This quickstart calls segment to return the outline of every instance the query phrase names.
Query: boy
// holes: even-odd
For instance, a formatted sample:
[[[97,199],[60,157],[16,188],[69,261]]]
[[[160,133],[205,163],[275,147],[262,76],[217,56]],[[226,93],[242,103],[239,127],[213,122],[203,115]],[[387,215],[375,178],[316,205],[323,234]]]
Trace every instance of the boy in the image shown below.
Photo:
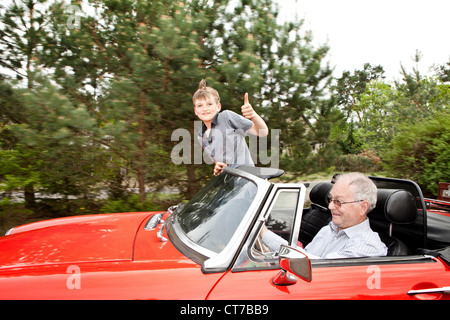
[[[215,89],[206,86],[206,80],[200,82],[199,88],[193,96],[194,110],[199,119],[203,122],[202,129],[198,135],[198,140],[202,147],[215,163],[214,175],[219,175],[227,165],[234,168],[244,165],[250,166],[254,166],[249,150],[245,141],[245,137],[249,133],[260,137],[264,137],[268,135],[268,127],[264,121],[254,110],[248,100],[248,92],[244,97],[244,104],[241,108],[243,116],[241,116],[232,111],[226,110],[221,112],[220,96]]]

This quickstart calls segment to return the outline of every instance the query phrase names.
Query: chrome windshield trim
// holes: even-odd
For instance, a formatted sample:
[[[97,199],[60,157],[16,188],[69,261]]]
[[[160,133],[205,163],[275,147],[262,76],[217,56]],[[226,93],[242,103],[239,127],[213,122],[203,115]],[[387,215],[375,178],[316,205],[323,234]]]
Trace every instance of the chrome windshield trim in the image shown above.
[[[230,266],[246,235],[252,221],[260,207],[261,204],[269,189],[272,184],[266,180],[262,179],[250,174],[237,169],[225,168],[224,172],[237,176],[242,177],[256,184],[257,188],[257,193],[250,206],[229,242],[221,252],[216,253],[197,244],[188,238],[174,218],[172,225],[174,230],[180,241],[193,250],[208,258],[204,263],[202,268],[205,273],[222,271]]]

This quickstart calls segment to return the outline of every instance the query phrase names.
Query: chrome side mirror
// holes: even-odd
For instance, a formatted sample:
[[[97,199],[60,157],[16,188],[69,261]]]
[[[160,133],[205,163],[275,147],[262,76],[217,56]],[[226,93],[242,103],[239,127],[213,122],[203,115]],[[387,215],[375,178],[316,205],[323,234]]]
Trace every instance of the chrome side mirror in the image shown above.
[[[309,258],[305,254],[298,250],[288,246],[280,246],[279,259],[279,263],[281,270],[278,275],[274,277],[272,281],[276,285],[285,286],[295,284],[298,280],[292,275],[288,274],[288,272],[293,274],[309,282],[312,280],[311,264]]]

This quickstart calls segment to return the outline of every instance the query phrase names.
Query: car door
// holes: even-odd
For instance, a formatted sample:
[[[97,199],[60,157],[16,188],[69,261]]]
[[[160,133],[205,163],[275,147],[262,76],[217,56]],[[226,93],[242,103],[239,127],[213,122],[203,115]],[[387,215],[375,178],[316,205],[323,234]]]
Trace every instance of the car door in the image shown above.
[[[218,283],[211,292],[208,298],[213,299],[350,299],[450,299],[446,288],[450,286],[450,270],[441,259],[423,255],[342,259],[318,260],[311,260],[312,281],[308,282],[297,276],[295,283],[288,285],[276,285],[273,280],[280,272],[278,252],[269,252],[261,243],[259,235],[260,231],[264,225],[284,239],[294,248],[297,244],[298,234],[289,230],[298,230],[303,210],[304,194],[304,185],[287,185],[275,185],[249,237],[233,267]],[[438,292],[428,292],[432,289]]]
[[[404,257],[390,257],[351,259],[321,260],[311,261],[312,280],[309,282],[297,277],[295,283],[288,285],[275,285],[273,281],[280,271],[279,267],[274,261],[272,266],[268,265],[256,267],[249,266],[247,271],[242,267],[238,270],[228,272],[220,281],[209,295],[209,299],[280,299],[284,300],[295,299],[414,299],[425,300],[450,299],[450,272],[448,267],[439,259],[427,256],[408,256]]]

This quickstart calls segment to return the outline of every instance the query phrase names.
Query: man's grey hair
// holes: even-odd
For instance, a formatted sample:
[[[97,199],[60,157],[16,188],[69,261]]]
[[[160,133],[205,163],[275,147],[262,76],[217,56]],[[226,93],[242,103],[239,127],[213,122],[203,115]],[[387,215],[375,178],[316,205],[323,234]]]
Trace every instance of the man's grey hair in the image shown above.
[[[353,172],[340,175],[336,177],[336,182],[346,183],[351,186],[354,193],[355,200],[367,200],[369,203],[369,207],[366,214],[373,210],[375,208],[377,200],[377,188],[373,181],[367,176],[361,173],[357,172]]]

